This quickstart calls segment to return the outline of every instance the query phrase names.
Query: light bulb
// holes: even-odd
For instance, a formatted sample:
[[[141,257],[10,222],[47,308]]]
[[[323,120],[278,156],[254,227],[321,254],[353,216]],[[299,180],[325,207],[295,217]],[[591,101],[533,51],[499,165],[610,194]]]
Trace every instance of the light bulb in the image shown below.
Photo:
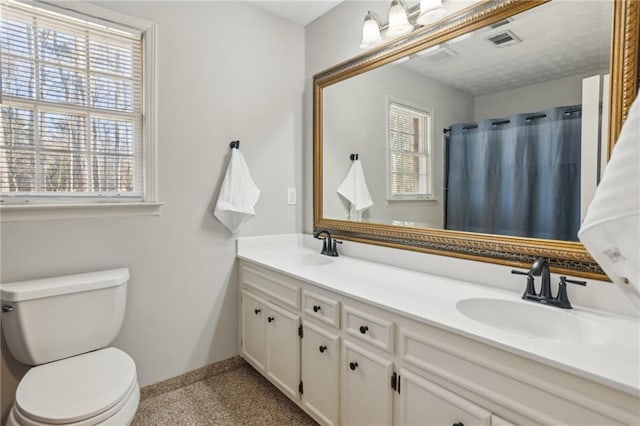
[[[439,20],[443,18],[448,13],[442,4],[442,0],[420,0],[420,14],[417,19],[417,24],[422,25],[427,25]]]
[[[368,49],[374,47],[382,41],[380,30],[379,18],[373,11],[369,11],[365,17],[362,32],[363,36],[362,41],[360,47],[362,49]]]
[[[389,15],[389,26],[386,33],[389,37],[394,37],[406,34],[413,30],[413,26],[409,23],[407,15],[407,7],[403,0],[392,0]]]

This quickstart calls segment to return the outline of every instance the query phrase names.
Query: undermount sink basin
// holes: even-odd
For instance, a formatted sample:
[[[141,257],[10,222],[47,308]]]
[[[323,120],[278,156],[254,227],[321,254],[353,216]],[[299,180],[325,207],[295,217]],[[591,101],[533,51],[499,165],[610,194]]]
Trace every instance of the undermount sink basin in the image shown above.
[[[334,261],[331,257],[319,254],[311,253],[297,253],[292,256],[285,255],[292,264],[303,266],[318,266],[331,264]]]
[[[561,309],[540,305],[530,302],[483,298],[471,298],[459,301],[456,305],[457,310],[465,316],[479,323],[507,332],[531,339],[538,339],[569,344],[596,345],[604,343],[611,337],[605,328],[593,322]]]

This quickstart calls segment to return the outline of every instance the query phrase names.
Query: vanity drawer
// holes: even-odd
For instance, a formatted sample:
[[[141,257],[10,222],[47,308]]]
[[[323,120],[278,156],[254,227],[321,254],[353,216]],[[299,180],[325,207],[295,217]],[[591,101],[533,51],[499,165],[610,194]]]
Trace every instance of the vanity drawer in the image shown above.
[[[340,302],[315,293],[304,290],[303,295],[303,299],[302,303],[304,312],[309,316],[320,320],[337,328],[340,328]]]
[[[384,350],[393,354],[394,348],[394,326],[393,322],[385,320],[379,317],[358,310],[348,305],[344,305],[344,315],[343,326],[345,331],[349,334]]]
[[[269,300],[297,310],[300,308],[300,294],[301,290],[298,282],[286,276],[275,273],[266,269],[243,263],[241,267],[241,278],[245,287],[249,287],[266,295]]]

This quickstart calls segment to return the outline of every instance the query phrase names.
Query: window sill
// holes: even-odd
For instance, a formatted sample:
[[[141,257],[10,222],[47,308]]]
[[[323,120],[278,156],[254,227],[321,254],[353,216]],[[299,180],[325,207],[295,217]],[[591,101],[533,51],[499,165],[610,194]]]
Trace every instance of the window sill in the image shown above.
[[[0,222],[44,220],[74,219],[79,218],[114,217],[147,216],[159,216],[159,210],[163,203],[157,202],[133,202],[129,203],[96,203],[58,204],[4,205],[0,206]]]

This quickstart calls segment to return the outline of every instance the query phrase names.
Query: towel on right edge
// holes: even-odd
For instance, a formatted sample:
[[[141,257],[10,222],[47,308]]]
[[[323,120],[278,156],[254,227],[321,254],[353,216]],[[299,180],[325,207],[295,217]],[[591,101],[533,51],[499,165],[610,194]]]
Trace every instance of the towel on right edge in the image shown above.
[[[351,203],[349,215],[349,219],[358,221],[362,220],[362,213],[374,204],[368,189],[360,160],[355,159],[346,177],[337,190],[337,192]]]
[[[628,297],[636,307],[640,307],[640,97],[638,97],[631,106],[628,116],[604,172],[603,178],[598,186],[578,235],[580,240],[608,276]]]

